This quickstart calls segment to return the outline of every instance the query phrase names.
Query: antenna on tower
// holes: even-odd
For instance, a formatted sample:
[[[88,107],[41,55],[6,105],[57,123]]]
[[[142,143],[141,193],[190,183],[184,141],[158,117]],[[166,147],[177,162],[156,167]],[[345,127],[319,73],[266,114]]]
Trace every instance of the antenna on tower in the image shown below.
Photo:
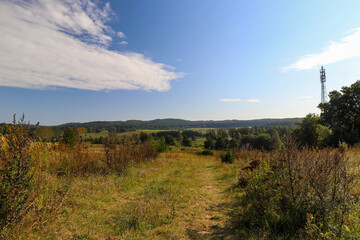
[[[325,103],[326,101],[326,88],[325,84],[326,80],[325,68],[322,66],[320,70],[320,74],[321,90],[321,103]]]

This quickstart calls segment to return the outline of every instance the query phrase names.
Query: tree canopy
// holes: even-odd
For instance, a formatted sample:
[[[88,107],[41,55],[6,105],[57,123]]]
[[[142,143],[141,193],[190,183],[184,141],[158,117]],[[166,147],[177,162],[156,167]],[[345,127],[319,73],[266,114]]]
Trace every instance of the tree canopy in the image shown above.
[[[359,132],[360,130],[360,81],[357,81],[349,87],[343,86],[340,92],[336,91],[329,92],[329,102],[319,104],[319,108],[321,109],[321,123],[331,129],[332,133],[328,141],[329,144],[334,145],[338,144],[340,141],[352,144],[360,142],[360,136]]]

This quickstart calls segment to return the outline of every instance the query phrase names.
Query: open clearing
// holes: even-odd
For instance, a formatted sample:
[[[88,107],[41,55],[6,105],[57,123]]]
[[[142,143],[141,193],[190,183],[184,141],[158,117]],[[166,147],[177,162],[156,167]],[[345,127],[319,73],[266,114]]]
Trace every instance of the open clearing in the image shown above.
[[[31,239],[233,239],[227,227],[229,205],[231,197],[228,188],[236,178],[236,171],[234,165],[223,164],[214,156],[198,156],[186,153],[163,153],[154,161],[142,163],[128,169],[126,173],[121,176],[111,175],[92,175],[74,178],[66,199],[57,216],[44,223],[39,229],[29,229],[24,231],[22,238]]]

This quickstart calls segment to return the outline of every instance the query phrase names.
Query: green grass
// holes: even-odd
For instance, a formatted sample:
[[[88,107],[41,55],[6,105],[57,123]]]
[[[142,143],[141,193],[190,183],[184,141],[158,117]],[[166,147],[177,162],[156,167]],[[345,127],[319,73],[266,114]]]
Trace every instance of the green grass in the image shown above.
[[[219,179],[222,174],[231,172],[235,174],[234,170],[222,164],[214,157],[198,156],[188,153],[164,153],[156,160],[139,164],[129,168],[123,176],[109,175],[92,175],[75,177],[72,181],[66,200],[58,213],[43,224],[35,228],[25,224],[19,226],[17,239],[195,239],[209,239],[225,225],[226,219],[226,209],[219,206],[227,199],[224,193],[229,183]]]

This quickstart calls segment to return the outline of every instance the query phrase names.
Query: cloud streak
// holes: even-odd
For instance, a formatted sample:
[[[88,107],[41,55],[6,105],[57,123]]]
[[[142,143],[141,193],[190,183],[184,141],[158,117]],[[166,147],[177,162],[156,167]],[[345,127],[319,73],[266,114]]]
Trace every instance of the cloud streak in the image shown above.
[[[258,99],[248,99],[244,101],[246,101],[247,102],[254,103],[258,103],[262,102]]]
[[[109,3],[100,6],[89,0],[67,0],[63,1],[51,0],[36,0],[24,1],[14,0],[12,1],[0,1],[0,86],[16,87],[36,89],[49,89],[62,87],[92,90],[135,89],[165,91],[170,89],[170,80],[181,78],[183,74],[170,71],[171,67],[161,63],[157,63],[141,54],[133,52],[121,52],[109,50],[108,47],[117,33],[105,24],[113,15]]]
[[[360,28],[352,30],[351,34],[345,37],[337,42],[332,42],[329,46],[318,53],[305,55],[299,58],[296,62],[292,64],[282,68],[283,71],[298,70],[303,70],[312,69],[326,64],[333,63],[345,60],[351,58],[360,56]]]
[[[118,31],[117,36],[121,38],[125,38],[126,37],[124,33],[123,32],[119,32]]]

